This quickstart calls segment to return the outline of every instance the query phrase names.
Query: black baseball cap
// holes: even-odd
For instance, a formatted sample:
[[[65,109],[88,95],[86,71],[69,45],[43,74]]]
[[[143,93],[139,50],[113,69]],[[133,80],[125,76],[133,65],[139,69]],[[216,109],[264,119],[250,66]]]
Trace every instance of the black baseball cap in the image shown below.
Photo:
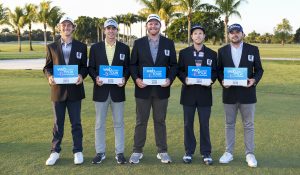
[[[192,34],[195,29],[201,29],[205,35],[205,31],[204,27],[200,26],[202,25],[196,24],[192,26],[190,31],[191,33]]]
[[[235,31],[242,32],[243,32],[243,29],[241,25],[236,23],[233,24],[228,27],[228,31],[229,33],[235,30]]]

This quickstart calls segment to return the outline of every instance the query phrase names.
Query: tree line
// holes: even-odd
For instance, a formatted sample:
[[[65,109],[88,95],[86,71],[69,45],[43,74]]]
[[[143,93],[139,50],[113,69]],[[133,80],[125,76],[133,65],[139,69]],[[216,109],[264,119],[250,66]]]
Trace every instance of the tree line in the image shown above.
[[[123,29],[119,28],[118,39],[130,45],[133,43],[133,40],[141,36],[134,36],[131,34],[132,24],[140,23],[141,33],[143,37],[143,23],[148,15],[152,13],[158,14],[164,22],[165,28],[163,34],[177,42],[181,42],[190,44],[190,29],[192,24],[199,23],[206,27],[206,40],[208,40],[213,44],[219,43],[220,44],[228,42],[227,29],[230,17],[234,15],[241,17],[238,9],[241,4],[246,2],[246,0],[215,0],[215,4],[201,3],[201,0],[136,0],[144,6],[137,14],[130,13],[117,15],[110,18],[115,19],[118,23],[123,25]],[[58,37],[58,32],[57,25],[65,13],[57,6],[53,6],[51,1],[44,1],[37,5],[31,3],[27,4],[23,7],[18,6],[12,10],[7,8],[2,4],[0,4],[0,25],[8,25],[13,29],[5,28],[1,30],[0,37],[0,41],[14,41],[18,40],[19,50],[21,53],[21,40],[29,40],[30,50],[33,50],[32,44],[32,40],[41,41],[41,29],[32,31],[32,23],[38,23],[43,24],[43,39],[45,46],[49,40],[55,41]],[[280,43],[284,45],[286,43],[300,43],[300,27],[295,34],[292,34],[292,28],[287,19],[283,19],[282,23],[278,24],[274,30],[274,34],[266,33],[262,35],[254,31],[248,34],[246,38],[247,42],[262,43]],[[107,17],[99,18],[95,17],[81,16],[75,20],[76,26],[76,30],[74,34],[75,38],[88,44],[98,42],[104,39],[104,32],[103,25]],[[49,27],[50,31],[46,31]],[[21,30],[25,31],[22,34]]]

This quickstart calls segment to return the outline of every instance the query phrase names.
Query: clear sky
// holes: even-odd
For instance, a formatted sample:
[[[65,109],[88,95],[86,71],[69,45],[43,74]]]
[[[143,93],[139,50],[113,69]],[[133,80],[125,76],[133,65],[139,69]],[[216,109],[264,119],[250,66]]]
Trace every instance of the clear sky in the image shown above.
[[[262,34],[267,32],[272,34],[277,24],[281,22],[283,18],[287,18],[290,22],[293,28],[293,34],[300,26],[300,0],[286,0],[282,1],[278,0],[247,0],[247,3],[243,3],[238,10],[241,14],[242,18],[240,19],[236,17],[230,17],[229,24],[236,22],[242,25],[246,34],[250,33],[254,30],[257,32]],[[67,14],[71,17],[75,19],[79,16],[102,17],[109,17],[114,16],[118,14],[124,14],[129,12],[133,13],[137,13],[143,6],[136,0],[85,0],[81,1],[69,0],[52,0],[52,5],[58,6]],[[17,6],[23,6],[27,3],[32,3],[39,4],[42,0],[0,0],[0,3],[3,3],[8,8],[13,9]],[[140,36],[140,24],[134,24],[133,27],[133,32],[136,36]],[[215,0],[202,0],[202,3],[207,3],[214,4]],[[39,25],[38,28],[42,28]],[[123,30],[121,27],[121,32]]]

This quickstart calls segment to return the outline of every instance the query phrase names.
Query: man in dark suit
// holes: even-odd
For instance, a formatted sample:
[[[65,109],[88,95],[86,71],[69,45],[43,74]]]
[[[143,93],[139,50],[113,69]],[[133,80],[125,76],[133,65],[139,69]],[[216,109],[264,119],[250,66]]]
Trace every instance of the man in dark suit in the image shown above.
[[[217,53],[207,47],[203,44],[205,40],[205,30],[202,26],[198,25],[194,25],[191,29],[191,37],[193,41],[193,45],[181,50],[179,54],[179,58],[178,65],[179,69],[178,73],[178,77],[181,81],[183,85],[182,86],[180,102],[183,106],[184,116],[184,136],[185,154],[183,158],[184,163],[192,163],[192,157],[195,151],[196,145],[196,141],[194,133],[194,120],[195,110],[197,109],[198,113],[200,128],[200,152],[202,156],[204,164],[210,165],[214,162],[211,157],[211,146],[209,128],[209,120],[211,112],[212,100],[212,90],[211,85],[217,78]],[[205,85],[193,84],[189,83],[188,78],[188,66],[200,66],[211,67],[211,84]]]
[[[93,45],[90,50],[89,73],[94,82],[93,99],[95,103],[96,114],[95,135],[95,141],[96,155],[92,162],[92,163],[97,164],[102,162],[105,158],[105,146],[106,148],[105,140],[106,118],[109,105],[111,106],[112,110],[113,120],[114,124],[115,142],[115,148],[117,163],[122,164],[126,163],[126,160],[124,156],[124,112],[125,90],[125,85],[130,75],[129,71],[130,51],[128,46],[116,40],[118,29],[118,25],[116,21],[112,19],[109,19],[104,22],[105,41]],[[123,78],[122,83],[116,84],[104,84],[99,75],[99,65],[123,66]]]
[[[59,27],[61,39],[56,42],[47,45],[47,51],[46,62],[43,71],[48,80],[49,84],[51,87],[51,97],[54,113],[54,121],[52,145],[50,156],[46,162],[46,165],[54,165],[59,158],[59,154],[61,150],[61,144],[64,132],[64,125],[66,108],[68,111],[72,129],[73,142],[74,164],[83,164],[82,143],[82,136],[83,138],[81,122],[81,101],[85,96],[83,80],[88,74],[87,65],[87,46],[79,41],[72,39],[72,34],[76,27],[74,21],[68,17],[64,17],[60,20]],[[53,65],[78,65],[78,79],[76,84],[56,84],[53,75]]]
[[[135,83],[136,111],[136,124],[135,128],[133,152],[130,158],[130,163],[139,163],[139,159],[143,157],[142,153],[146,138],[147,125],[151,108],[152,106],[156,144],[158,150],[157,158],[161,160],[162,163],[170,163],[171,160],[167,152],[167,142],[166,127],[165,123],[168,101],[170,94],[170,86],[176,77],[177,69],[176,50],[175,52],[174,42],[160,35],[160,31],[161,25],[159,16],[155,14],[152,14],[148,16],[146,24],[148,35],[135,41],[131,55],[130,68],[132,78]],[[152,86],[153,85],[146,85],[143,81],[143,67],[166,67],[166,80],[164,84]]]
[[[225,114],[226,148],[225,152],[218,162],[223,163],[228,163],[233,160],[233,154],[235,142],[235,127],[237,112],[240,111],[244,128],[244,139],[246,159],[249,167],[257,167],[257,161],[254,155],[254,121],[255,105],[257,101],[256,96],[256,87],[263,74],[263,70],[260,58],[259,51],[257,47],[243,42],[244,35],[242,26],[238,24],[233,24],[228,28],[229,38],[231,43],[219,49],[218,54],[218,79],[223,87],[223,99]],[[238,86],[228,86],[224,85],[224,67],[243,68],[247,68],[248,82],[246,87]]]

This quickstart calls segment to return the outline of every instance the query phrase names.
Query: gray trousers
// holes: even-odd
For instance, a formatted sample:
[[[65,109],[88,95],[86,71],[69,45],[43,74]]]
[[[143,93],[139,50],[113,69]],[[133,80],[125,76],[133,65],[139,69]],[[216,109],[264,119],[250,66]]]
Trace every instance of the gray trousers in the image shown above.
[[[153,116],[154,128],[157,151],[159,153],[167,152],[167,141],[166,124],[165,122],[168,103],[168,99],[160,99],[156,97],[151,97],[148,99],[144,99],[136,98],[136,123],[134,137],[134,141],[133,152],[139,153],[143,153],[143,148],[145,144],[146,140],[147,130],[148,119],[149,119],[151,107],[152,107],[153,111]]]
[[[255,148],[254,141],[254,122],[255,104],[243,104],[237,103],[235,104],[224,104],[225,116],[225,125],[226,145],[226,152],[233,154],[233,152],[235,144],[235,129],[236,119],[238,111],[239,110],[241,114],[243,126],[244,128],[244,135],[245,153],[246,155],[250,153],[254,155],[254,146]]]
[[[107,113],[109,105],[110,104],[112,110],[113,120],[115,139],[115,154],[124,153],[124,134],[125,136],[124,129],[124,102],[113,102],[111,99],[110,94],[105,102],[95,102],[96,115],[95,132],[95,145],[96,153],[104,153],[105,151],[106,145],[105,138],[106,140],[105,134],[106,136],[106,121]]]

